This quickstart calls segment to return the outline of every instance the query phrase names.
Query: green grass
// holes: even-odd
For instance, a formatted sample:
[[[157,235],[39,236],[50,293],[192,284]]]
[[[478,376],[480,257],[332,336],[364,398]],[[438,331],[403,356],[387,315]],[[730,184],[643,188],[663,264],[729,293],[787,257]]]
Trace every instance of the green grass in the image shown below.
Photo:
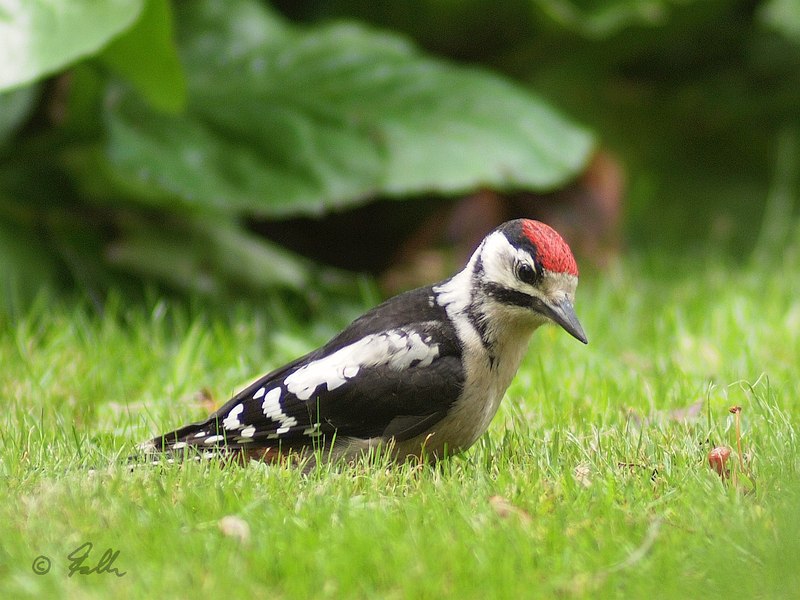
[[[489,433],[470,452],[436,468],[374,464],[318,469],[305,475],[291,468],[257,465],[227,469],[215,463],[126,470],[123,459],[139,440],[207,414],[199,391],[222,403],[238,385],[322,342],[356,313],[337,310],[335,320],[311,326],[296,321],[279,301],[212,312],[153,300],[146,309],[116,298],[100,316],[87,306],[49,305],[44,300],[15,318],[0,317],[0,477],[0,595],[7,597],[181,597],[570,598],[800,598],[800,454],[798,450],[800,337],[800,261],[788,256],[781,267],[630,261],[604,277],[585,278],[578,291],[577,308],[591,342],[586,348],[554,328],[541,329]],[[736,445],[730,405],[742,405],[742,443],[749,462],[745,473],[736,451],[730,460],[737,483],[725,483],[706,465],[706,453],[716,444]],[[113,566],[127,574],[68,575],[67,555],[85,541],[93,542],[92,565],[107,547],[120,552]],[[250,526],[246,538],[222,532],[219,520],[232,514]],[[40,554],[52,559],[48,575],[34,575],[31,562]],[[699,412],[685,421],[675,411],[698,404]]]

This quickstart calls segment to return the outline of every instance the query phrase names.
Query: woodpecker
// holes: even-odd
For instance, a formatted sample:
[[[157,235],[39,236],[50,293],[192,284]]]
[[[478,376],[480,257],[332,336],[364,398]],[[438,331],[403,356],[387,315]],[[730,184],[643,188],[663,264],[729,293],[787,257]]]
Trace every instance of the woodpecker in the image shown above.
[[[139,447],[150,456],[161,454],[199,459],[219,456],[272,461],[282,456],[350,460],[380,447],[399,460],[415,458],[432,461],[467,450],[486,430],[519,366],[533,330],[552,321],[585,344],[588,340],[572,306],[579,272],[570,248],[556,231],[539,221],[519,219],[504,223],[485,237],[462,271],[441,282],[397,295],[363,314],[323,346],[259,378],[204,420],[153,438]]]

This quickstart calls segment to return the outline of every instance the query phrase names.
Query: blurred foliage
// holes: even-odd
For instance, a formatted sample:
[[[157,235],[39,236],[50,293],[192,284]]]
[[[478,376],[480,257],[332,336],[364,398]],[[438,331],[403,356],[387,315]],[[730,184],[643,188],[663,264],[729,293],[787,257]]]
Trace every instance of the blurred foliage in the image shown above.
[[[341,275],[297,257],[246,228],[247,220],[330,214],[379,198],[407,199],[465,194],[483,188],[545,192],[564,186],[583,169],[596,143],[618,155],[628,170],[627,233],[632,243],[681,248],[697,240],[740,253],[754,243],[764,207],[768,205],[765,227],[790,221],[796,209],[800,115],[800,11],[795,0],[509,0],[410,0],[398,4],[361,0],[203,0],[196,2],[160,0],[33,0],[7,3],[0,10],[0,281],[6,298],[29,298],[40,286],[66,281],[96,294],[121,281],[145,280],[220,295],[278,287],[300,290],[338,285]]]
[[[101,291],[115,273],[132,273],[182,288],[217,294],[282,286],[299,290],[338,278],[288,253],[242,227],[246,218],[321,214],[384,196],[402,198],[429,192],[457,194],[488,186],[500,189],[554,189],[580,172],[592,150],[593,137],[527,90],[489,71],[462,67],[426,56],[400,35],[372,30],[352,19],[300,28],[256,0],[207,1],[169,4],[164,0],[148,0],[131,26],[93,56],[51,80],[42,95],[11,91],[4,101],[16,107],[1,129],[7,140],[0,172],[0,220],[26,248],[34,238],[70,272],[74,281]],[[42,40],[56,7],[67,15],[82,14],[97,36],[102,28],[107,38],[120,29],[109,15],[124,12],[99,3],[93,10],[64,1],[20,7],[11,23],[19,36]],[[41,75],[98,45],[62,48],[40,43],[5,88]],[[20,250],[4,269],[9,284],[19,285],[29,272],[34,283],[42,278],[41,270],[30,271]],[[13,126],[22,126],[35,104],[36,117],[12,140]],[[39,16],[26,21],[26,10]]]
[[[50,0],[11,0],[0,7],[0,90],[12,88],[28,83],[55,72],[80,58],[94,54],[118,34],[129,28],[139,18],[145,0],[112,0],[101,2],[94,0],[65,0],[54,2]]]
[[[784,162],[782,138],[800,132],[800,1],[787,0],[512,0],[500,4],[479,0],[412,0],[402,3],[373,3],[362,0],[319,0],[300,2],[279,0],[280,7],[295,18],[309,21],[354,16],[412,36],[424,49],[484,65],[528,84],[549,101],[594,129],[602,145],[620,157],[628,170],[628,193],[626,199],[627,239],[634,245],[658,246],[667,251],[712,247],[740,256],[753,246],[764,205],[778,176],[776,164]],[[792,171],[797,174],[800,166],[795,155]],[[796,205],[793,213],[783,215],[784,219],[797,218]],[[795,184],[793,198],[800,194]]]
[[[563,183],[581,169],[590,150],[591,138],[527,92],[490,74],[458,68],[424,57],[402,39],[348,23],[298,30],[265,11],[253,12],[250,1],[195,6],[179,12],[179,38],[189,86],[190,106],[178,117],[158,113],[136,95],[120,89],[107,104],[108,143],[105,150],[115,177],[132,188],[146,186],[152,203],[173,207],[176,199],[187,206],[270,217],[308,213],[317,214],[377,195],[403,196],[433,190],[454,193],[468,191],[482,185],[547,189]]]
[[[788,37],[794,40],[795,43],[800,43],[800,4],[794,0],[772,0],[769,2],[765,3],[761,9],[761,16],[766,24],[783,33]]]

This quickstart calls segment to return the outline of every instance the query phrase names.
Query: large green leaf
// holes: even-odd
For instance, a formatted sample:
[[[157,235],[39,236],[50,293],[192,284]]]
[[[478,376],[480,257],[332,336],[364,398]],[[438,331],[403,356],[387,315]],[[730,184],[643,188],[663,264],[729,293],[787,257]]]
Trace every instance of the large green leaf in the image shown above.
[[[761,16],[764,22],[771,27],[780,32],[796,43],[800,43],[800,2],[797,0],[770,0],[761,6]]]
[[[346,23],[302,29],[291,26],[251,0],[209,1],[184,4],[179,20],[183,60],[189,85],[189,108],[180,116],[158,114],[131,92],[112,94],[108,107],[108,155],[119,176],[160,191],[162,200],[180,199],[188,205],[270,216],[319,212],[357,202],[374,195],[410,195],[428,192],[459,193],[483,186],[505,189],[551,190],[573,177],[584,166],[592,145],[591,136],[527,90],[487,72],[457,66],[428,57],[397,36]]]
[[[259,237],[244,231],[233,221],[217,218],[213,220],[205,218],[167,219],[157,225],[129,217],[119,224],[123,234],[108,250],[107,257],[112,264],[147,278],[162,281],[178,288],[208,294],[240,293],[244,290],[260,290],[278,287],[307,292],[308,288],[318,284],[318,278],[326,278],[329,283],[337,283],[343,276],[332,269],[319,267]]]
[[[140,19],[127,32],[111,42],[100,55],[99,59],[134,85],[137,89],[155,108],[171,112],[177,112],[183,108],[186,100],[186,83],[173,39],[171,6],[168,0],[147,0]]]
[[[28,116],[36,101],[39,93],[39,86],[34,85],[9,91],[4,93],[0,93],[0,149],[5,143],[7,138],[11,136],[14,132],[24,121]]]
[[[100,49],[111,39],[130,26],[140,14],[143,0],[0,0],[0,90],[16,87],[31,82],[56,71],[71,63]]]

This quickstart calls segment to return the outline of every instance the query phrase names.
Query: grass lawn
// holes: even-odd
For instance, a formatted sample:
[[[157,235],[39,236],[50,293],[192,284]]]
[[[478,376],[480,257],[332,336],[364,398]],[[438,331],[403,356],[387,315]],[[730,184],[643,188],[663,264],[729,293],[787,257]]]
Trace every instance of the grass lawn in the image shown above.
[[[356,312],[335,311],[335,322],[299,323],[277,301],[208,312],[154,300],[145,308],[116,299],[99,316],[90,306],[40,302],[17,317],[0,316],[0,593],[3,597],[296,598],[315,597],[462,598],[800,598],[800,383],[800,258],[789,256],[779,265],[664,263],[631,259],[604,277],[584,277],[575,305],[591,342],[587,348],[553,327],[539,331],[489,433],[470,452],[436,468],[371,464],[315,470],[306,475],[287,467],[224,468],[215,463],[126,469],[124,459],[138,441],[204,415],[249,379],[325,341]],[[720,443],[732,447],[730,480],[724,481],[707,465],[707,452]],[[94,545],[82,566],[120,571],[69,575],[71,554],[87,541]],[[731,405],[740,405],[743,458],[738,455]]]

